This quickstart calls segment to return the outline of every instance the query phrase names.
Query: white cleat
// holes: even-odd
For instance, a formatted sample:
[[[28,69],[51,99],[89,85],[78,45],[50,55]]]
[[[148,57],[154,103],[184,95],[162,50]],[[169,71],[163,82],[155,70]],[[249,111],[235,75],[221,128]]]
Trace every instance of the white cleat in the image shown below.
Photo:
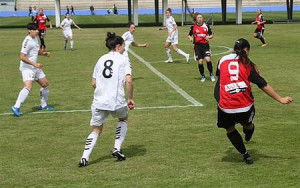
[[[164,62],[166,63],[172,63],[174,61],[171,59],[169,59]]]
[[[213,75],[210,75],[210,78],[212,82],[215,82],[215,79]]]
[[[186,62],[188,63],[189,62],[190,54],[187,54],[186,57]]]

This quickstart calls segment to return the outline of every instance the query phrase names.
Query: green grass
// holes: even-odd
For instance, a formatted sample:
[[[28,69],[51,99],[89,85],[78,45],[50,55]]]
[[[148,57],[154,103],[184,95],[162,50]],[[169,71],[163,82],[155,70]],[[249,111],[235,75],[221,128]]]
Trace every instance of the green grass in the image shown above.
[[[166,55],[162,46],[167,36],[165,31],[157,31],[156,27],[137,27],[135,37],[137,43],[149,42],[149,48],[130,48],[190,95],[205,106],[201,107],[134,110],[130,111],[128,133],[122,148],[128,159],[123,162],[117,162],[111,156],[110,151],[113,145],[116,120],[109,118],[90,158],[90,165],[85,168],[78,168],[77,163],[81,156],[86,137],[90,131],[90,112],[35,114],[39,101],[39,86],[34,84],[32,92],[20,109],[23,114],[19,119],[9,115],[0,115],[0,187],[171,187],[299,187],[300,152],[299,105],[300,95],[299,91],[300,76],[299,25],[268,25],[265,35],[269,46],[260,48],[260,42],[252,37],[254,25],[230,26],[212,26],[215,36],[211,42],[213,54],[227,51],[222,46],[232,47],[236,38],[245,37],[251,44],[250,58],[256,63],[263,77],[283,96],[289,95],[295,99],[291,105],[281,105],[267,96],[253,84],[253,91],[256,102],[255,133],[252,140],[246,146],[254,160],[254,165],[245,165],[237,151],[229,143],[224,130],[216,128],[216,105],[213,95],[214,82],[200,83],[197,65],[192,59],[188,65],[173,51],[173,57],[176,61],[172,64],[150,62],[166,60]],[[55,107],[56,111],[81,110],[89,110],[93,94],[93,90],[90,84],[93,68],[98,58],[107,52],[104,43],[106,31],[113,31],[121,35],[127,28],[94,29],[74,30],[75,51],[62,51],[63,38],[60,30],[56,29],[47,32],[46,45],[51,54],[51,58],[39,57],[39,62],[44,64],[44,70],[50,83],[49,104]],[[13,105],[22,86],[18,56],[21,47],[21,43],[26,35],[26,29],[0,29],[0,60],[1,64],[0,75],[0,114],[9,113],[9,107]],[[180,105],[184,106],[191,104],[134,57],[130,55],[133,70],[134,90],[134,99],[137,107],[151,107]],[[179,48],[192,54],[192,46],[185,37],[189,27],[179,27]],[[212,55],[212,61],[216,70],[216,62],[221,55]]]

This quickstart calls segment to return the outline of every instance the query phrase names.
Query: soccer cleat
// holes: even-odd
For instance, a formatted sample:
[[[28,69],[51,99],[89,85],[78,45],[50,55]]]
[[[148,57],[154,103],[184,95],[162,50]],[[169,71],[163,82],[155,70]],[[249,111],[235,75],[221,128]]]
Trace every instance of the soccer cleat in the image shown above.
[[[74,48],[71,48],[71,51],[74,51]]]
[[[262,44],[261,47],[263,47],[267,46],[267,44]]]
[[[214,76],[212,75],[210,75],[210,78],[213,83],[215,80]]]
[[[187,54],[186,57],[186,61],[188,64],[189,60],[190,54]]]
[[[254,132],[255,128],[254,123],[253,125],[253,129],[249,130],[245,129],[243,129],[243,131],[245,134],[245,141],[248,142],[250,141]]]
[[[84,167],[88,165],[88,161],[84,158],[81,158],[78,164],[78,167]]]
[[[38,110],[47,110],[51,111],[55,109],[54,108],[50,106],[48,106],[48,105],[44,107],[40,106],[39,105]]]
[[[201,82],[205,82],[205,78],[206,79],[204,75],[201,77]]]
[[[244,155],[243,153],[243,159],[246,164],[253,164],[253,161],[247,151]]]
[[[63,50],[66,50],[66,45],[64,45],[63,48]]]
[[[20,108],[17,108],[13,106],[10,108],[10,110],[16,117],[20,117],[20,113],[19,112]]]
[[[115,147],[112,153],[112,155],[115,159],[116,157],[119,161],[123,161],[127,159],[126,158],[124,154],[120,151],[118,151]]]
[[[166,63],[172,63],[174,61],[171,59],[169,59],[164,62]]]

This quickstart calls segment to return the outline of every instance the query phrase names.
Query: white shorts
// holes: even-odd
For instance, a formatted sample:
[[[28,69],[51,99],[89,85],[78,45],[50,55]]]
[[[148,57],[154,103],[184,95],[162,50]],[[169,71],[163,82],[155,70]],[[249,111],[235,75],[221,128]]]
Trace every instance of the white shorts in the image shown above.
[[[122,118],[126,118],[128,115],[128,110],[127,106],[125,107],[123,107],[114,111],[110,111],[97,109],[93,104],[91,107],[91,109],[92,117],[90,121],[90,126],[101,126],[107,119],[110,113],[113,117]]]
[[[171,36],[166,39],[166,42],[171,43],[171,45],[175,45],[178,44],[178,32],[174,31],[176,32],[173,32]]]
[[[72,37],[72,30],[70,31],[63,31],[63,35],[65,39],[69,39],[67,38]]]
[[[42,78],[45,78],[46,76],[42,70],[37,68],[35,69],[25,69],[21,70],[22,78],[23,78],[23,82],[26,81],[36,81]]]

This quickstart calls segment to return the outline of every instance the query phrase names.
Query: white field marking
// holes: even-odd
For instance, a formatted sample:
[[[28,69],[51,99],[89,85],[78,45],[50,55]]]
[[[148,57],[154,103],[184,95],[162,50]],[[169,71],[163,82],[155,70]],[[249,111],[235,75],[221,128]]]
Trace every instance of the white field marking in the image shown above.
[[[135,107],[134,110],[140,110],[163,109],[183,108],[194,107],[199,107],[199,105],[187,105],[183,106],[177,105],[173,105],[175,106],[163,106],[145,107]],[[55,110],[53,111],[41,111],[33,112],[19,113],[22,114],[45,114],[62,113],[68,113],[85,112],[89,112],[92,110],[61,110],[55,111]],[[2,113],[0,116],[4,116],[13,115],[12,113]]]
[[[202,104],[197,101],[187,93],[178,86],[168,78],[157,70],[148,62],[147,62],[130,49],[129,48],[129,52],[136,58],[145,65],[153,72],[163,80],[166,82],[181,95],[190,102],[194,105],[197,106],[203,106],[203,104]]]
[[[227,51],[214,54],[211,54],[211,56],[215,56],[225,54],[227,54],[233,51],[233,48],[228,47],[224,46],[220,46],[212,45],[210,46],[214,46],[227,49]],[[152,64],[157,63],[161,63],[166,61],[164,60],[160,61],[158,61],[148,62]],[[178,59],[173,59],[173,61],[179,61],[186,60],[186,58],[182,58]],[[194,55],[193,57],[191,54],[189,59],[194,59]],[[180,44],[183,45],[189,45],[187,44]]]

